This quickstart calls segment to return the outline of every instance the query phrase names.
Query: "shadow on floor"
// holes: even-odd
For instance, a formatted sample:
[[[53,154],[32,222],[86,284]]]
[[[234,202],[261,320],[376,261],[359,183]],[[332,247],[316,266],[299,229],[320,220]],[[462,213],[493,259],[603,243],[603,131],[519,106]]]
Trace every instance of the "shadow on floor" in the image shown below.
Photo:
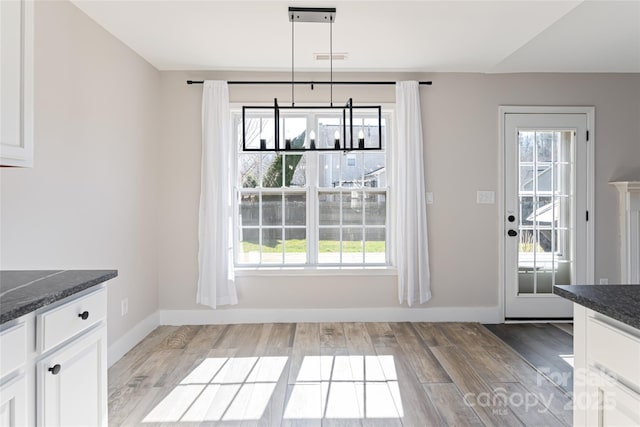
[[[571,324],[527,323],[521,324],[505,324],[483,325],[521,355],[525,360],[565,391],[571,393],[573,389],[573,341]]]

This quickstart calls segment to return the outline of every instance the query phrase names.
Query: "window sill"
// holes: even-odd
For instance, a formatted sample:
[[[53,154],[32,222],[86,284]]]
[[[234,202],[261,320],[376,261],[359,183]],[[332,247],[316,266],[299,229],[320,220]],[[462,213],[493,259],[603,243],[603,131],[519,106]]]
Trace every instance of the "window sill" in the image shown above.
[[[392,266],[373,266],[363,267],[359,266],[347,267],[338,267],[334,266],[328,267],[263,267],[237,267],[235,270],[236,277],[282,276],[397,276],[397,269]]]

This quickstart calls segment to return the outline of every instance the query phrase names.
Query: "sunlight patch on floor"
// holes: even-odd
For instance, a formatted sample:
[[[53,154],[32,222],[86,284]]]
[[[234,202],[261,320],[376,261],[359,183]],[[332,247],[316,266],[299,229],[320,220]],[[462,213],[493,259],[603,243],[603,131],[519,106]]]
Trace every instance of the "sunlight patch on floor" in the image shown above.
[[[336,356],[307,356],[303,358],[295,382],[290,388],[284,403],[284,420],[327,419],[403,418],[403,411],[397,375],[393,356],[340,355]],[[144,423],[229,421],[243,421],[260,420],[264,415],[287,364],[288,357],[219,357],[206,359],[188,373],[182,381],[142,419]]]

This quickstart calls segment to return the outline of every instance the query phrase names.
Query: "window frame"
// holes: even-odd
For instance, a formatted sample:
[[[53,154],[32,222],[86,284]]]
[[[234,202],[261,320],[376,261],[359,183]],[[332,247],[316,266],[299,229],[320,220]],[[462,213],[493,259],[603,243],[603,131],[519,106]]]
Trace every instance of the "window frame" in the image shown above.
[[[366,225],[363,217],[362,224],[354,225],[365,233],[367,229],[384,229],[385,237],[385,261],[380,263],[374,262],[366,263],[366,253],[363,248],[362,261],[357,263],[346,263],[342,261],[335,263],[319,263],[319,240],[320,228],[319,197],[322,193],[339,192],[341,199],[343,194],[354,191],[348,187],[319,187],[320,179],[318,174],[319,158],[320,153],[336,153],[324,151],[307,151],[302,153],[306,158],[305,185],[293,187],[255,188],[242,188],[238,179],[239,155],[243,153],[241,141],[237,138],[242,136],[237,127],[242,125],[242,109],[240,104],[231,104],[231,123],[234,148],[234,159],[232,167],[233,202],[233,262],[236,270],[273,270],[284,271],[288,270],[299,271],[303,270],[324,271],[340,269],[359,271],[365,270],[380,271],[393,267],[392,250],[393,246],[392,203],[392,162],[391,145],[395,136],[394,114],[393,105],[382,104],[382,117],[387,123],[385,127],[385,143],[382,151],[385,156],[385,167],[387,175],[387,187],[360,187],[356,190],[362,193],[384,193],[386,200],[385,225]],[[284,216],[285,208],[284,199],[287,194],[304,194],[306,198],[306,225],[293,228],[306,228],[306,261],[302,263],[287,263],[284,247],[281,261],[277,263],[263,263],[262,258],[262,247],[260,247],[258,263],[238,263],[240,233],[242,228],[258,229],[260,234],[266,228],[262,223],[262,197],[265,193],[282,195],[283,200],[282,211]],[[244,227],[239,223],[240,198],[242,194],[256,194],[259,198],[259,222],[256,226]],[[318,120],[331,114],[321,110],[314,110],[310,107],[308,112],[291,115],[297,117],[307,117],[308,129],[318,129]],[[283,220],[281,225],[272,227],[286,231],[288,227]],[[342,232],[344,225],[341,217],[340,224],[335,226]],[[371,153],[371,151],[354,150],[355,153]],[[344,252],[341,246],[339,254],[341,260]],[[349,152],[339,152],[344,156]],[[258,151],[251,154],[263,154]]]

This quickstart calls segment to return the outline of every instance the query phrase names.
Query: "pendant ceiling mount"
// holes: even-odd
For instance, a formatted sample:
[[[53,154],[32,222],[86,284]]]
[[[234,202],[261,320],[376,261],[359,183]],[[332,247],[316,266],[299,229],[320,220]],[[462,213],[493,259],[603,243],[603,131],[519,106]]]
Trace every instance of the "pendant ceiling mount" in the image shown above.
[[[298,7],[289,7],[288,9],[290,22],[309,22],[324,23],[335,22],[336,8],[320,8]]]

